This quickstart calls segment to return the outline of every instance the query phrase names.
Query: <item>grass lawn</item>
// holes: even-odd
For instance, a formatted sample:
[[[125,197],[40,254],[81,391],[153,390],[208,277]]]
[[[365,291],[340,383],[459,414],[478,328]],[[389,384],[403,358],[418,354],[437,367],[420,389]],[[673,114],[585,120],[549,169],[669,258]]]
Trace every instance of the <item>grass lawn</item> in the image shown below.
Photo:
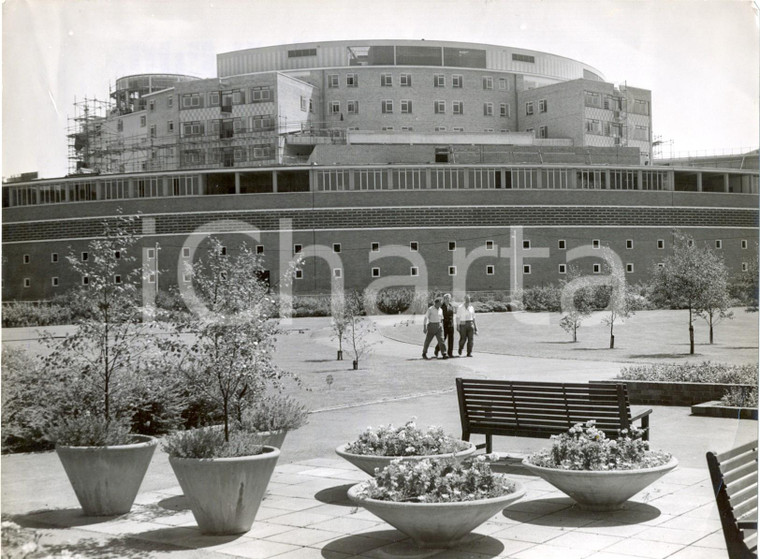
[[[734,319],[721,321],[714,329],[714,344],[709,344],[709,330],[706,322],[700,318],[695,321],[695,355],[689,355],[688,311],[659,310],[638,312],[629,319],[614,326],[615,348],[609,349],[609,327],[601,322],[606,313],[596,313],[584,320],[579,329],[577,342],[559,326],[561,315],[557,313],[487,313],[477,317],[479,333],[475,338],[475,351],[546,358],[637,362],[695,362],[710,361],[733,364],[758,363],[758,313],[746,313],[743,308],[734,308]],[[381,329],[383,334],[393,339],[422,344],[421,317],[416,317]]]

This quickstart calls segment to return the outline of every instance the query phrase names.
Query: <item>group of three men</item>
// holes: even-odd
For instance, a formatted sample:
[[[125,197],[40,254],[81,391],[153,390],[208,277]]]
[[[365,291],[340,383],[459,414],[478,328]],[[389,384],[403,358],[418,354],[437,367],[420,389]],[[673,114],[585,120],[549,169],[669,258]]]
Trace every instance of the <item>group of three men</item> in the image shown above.
[[[433,338],[438,339],[434,353],[437,358],[440,351],[444,360],[453,355],[454,347],[454,334],[455,326],[459,333],[458,355],[461,356],[466,342],[467,346],[467,357],[472,357],[472,351],[474,343],[474,336],[477,332],[477,326],[475,320],[475,312],[469,296],[465,295],[463,304],[456,306],[451,303],[451,294],[445,294],[442,302],[440,298],[436,298],[433,305],[427,310],[423,322],[423,331],[426,335],[422,355],[423,359],[429,359],[427,351]],[[448,352],[445,344],[443,340],[448,340]]]

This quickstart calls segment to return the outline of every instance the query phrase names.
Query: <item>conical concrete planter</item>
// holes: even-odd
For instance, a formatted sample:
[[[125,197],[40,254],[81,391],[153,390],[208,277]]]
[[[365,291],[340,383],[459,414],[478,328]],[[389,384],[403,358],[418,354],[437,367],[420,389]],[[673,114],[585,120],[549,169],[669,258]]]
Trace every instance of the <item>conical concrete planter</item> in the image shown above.
[[[524,496],[525,490],[521,484],[513,481],[515,488],[514,492],[503,496],[472,501],[448,503],[420,503],[384,501],[360,497],[360,493],[368,482],[357,484],[348,490],[349,499],[413,539],[416,545],[423,548],[445,548],[457,545],[473,530],[514,502]]]
[[[580,509],[594,511],[609,511],[621,509],[626,501],[667,473],[677,467],[678,463],[677,459],[673,458],[666,464],[651,468],[632,470],[589,471],[585,470],[567,470],[537,466],[530,463],[527,458],[522,463],[526,468],[569,496],[576,501]]]
[[[57,446],[56,451],[85,515],[90,516],[105,516],[125,514],[129,512],[138,492],[158,442],[151,436],[134,435],[135,444],[107,446]]]
[[[276,448],[281,449],[285,439],[288,432],[287,430],[275,430],[271,431],[258,432],[258,434],[261,439],[261,444],[267,446],[271,446]]]
[[[252,456],[229,458],[192,459],[169,457],[170,464],[190,505],[191,510],[201,532],[208,534],[239,534],[250,530],[272,474],[280,454],[279,449],[266,445],[262,454]]]
[[[466,443],[470,446],[464,450],[455,453],[421,456],[390,456],[362,455],[350,453],[346,451],[348,444],[342,445],[336,448],[336,453],[349,462],[369,475],[373,476],[376,468],[382,469],[395,460],[400,458],[403,461],[417,461],[427,459],[433,459],[449,458],[453,457],[457,460],[461,460],[471,455],[477,450],[473,443]]]

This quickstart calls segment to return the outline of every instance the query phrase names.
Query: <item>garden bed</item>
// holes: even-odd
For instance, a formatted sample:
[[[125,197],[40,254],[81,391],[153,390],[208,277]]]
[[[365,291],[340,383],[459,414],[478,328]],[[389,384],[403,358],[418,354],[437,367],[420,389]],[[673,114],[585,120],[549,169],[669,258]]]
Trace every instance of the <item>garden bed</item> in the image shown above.
[[[718,401],[732,388],[743,388],[748,391],[752,389],[753,385],[743,384],[739,385],[734,384],[688,382],[642,381],[619,379],[600,381],[591,381],[602,383],[626,383],[630,404],[638,405],[690,406],[711,401]]]
[[[758,420],[758,408],[745,408],[733,406],[724,406],[717,400],[697,404],[690,407],[692,415],[712,417]]]

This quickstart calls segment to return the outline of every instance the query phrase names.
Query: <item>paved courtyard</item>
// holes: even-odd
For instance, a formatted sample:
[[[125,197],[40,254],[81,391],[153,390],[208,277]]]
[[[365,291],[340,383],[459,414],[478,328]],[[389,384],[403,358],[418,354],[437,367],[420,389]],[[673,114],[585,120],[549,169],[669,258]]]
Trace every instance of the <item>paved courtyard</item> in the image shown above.
[[[157,450],[131,514],[109,518],[84,518],[54,452],[2,456],[2,510],[5,518],[38,532],[46,551],[55,557],[68,553],[82,557],[236,557],[288,559],[362,557],[380,559],[421,557],[461,558],[568,559],[654,558],[707,559],[725,557],[725,546],[704,460],[705,450],[721,451],[757,437],[757,421],[692,417],[687,408],[655,407],[652,417],[652,447],[670,451],[679,459],[680,467],[634,497],[621,512],[590,513],[579,510],[571,500],[539,478],[531,476],[512,458],[548,445],[548,440],[496,437],[495,450],[505,458],[495,468],[524,483],[527,493],[522,499],[482,525],[459,547],[449,550],[418,550],[402,533],[347,500],[346,489],[368,477],[335,455],[333,448],[354,438],[366,425],[398,424],[416,416],[422,425],[435,424],[456,435],[460,433],[458,410],[452,379],[455,375],[523,376],[553,380],[579,381],[614,377],[621,364],[479,354],[473,359],[421,362],[417,345],[388,340],[377,350],[380,361],[391,355],[407,364],[403,371],[419,369],[416,392],[315,410],[306,426],[290,434],[251,532],[237,536],[215,537],[201,535],[163,452]]]

